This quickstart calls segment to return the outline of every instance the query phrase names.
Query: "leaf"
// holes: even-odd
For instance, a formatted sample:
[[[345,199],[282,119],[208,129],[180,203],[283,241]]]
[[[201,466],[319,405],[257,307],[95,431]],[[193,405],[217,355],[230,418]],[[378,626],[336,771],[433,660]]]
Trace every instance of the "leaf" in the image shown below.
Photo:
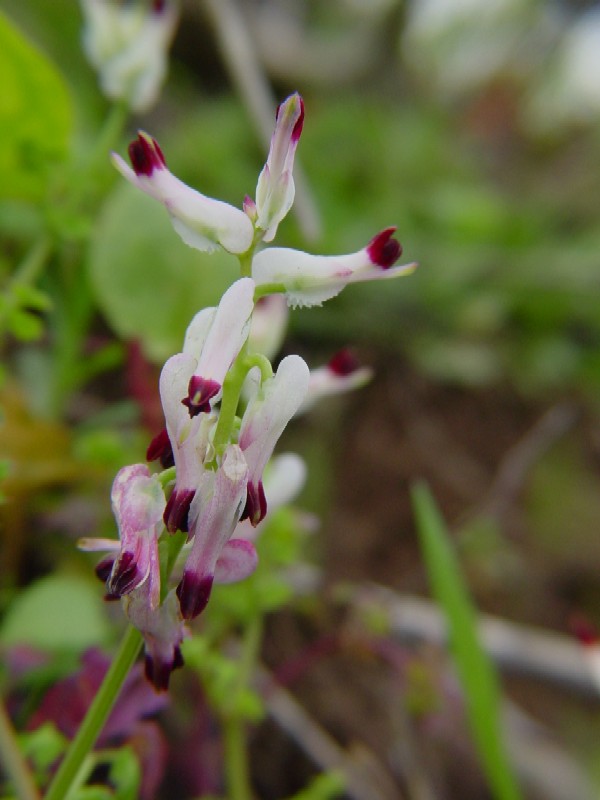
[[[0,173],[3,177],[0,187],[0,197],[37,199],[43,194],[46,184],[46,170],[49,164],[65,157],[71,135],[73,112],[67,88],[62,78],[52,63],[26,39],[20,31],[0,11],[0,74],[2,78],[2,91],[0,103]]]
[[[110,640],[111,632],[105,614],[100,592],[92,582],[73,575],[55,574],[37,581],[17,596],[9,607],[0,630],[0,642],[4,645],[28,644],[33,647],[54,651],[69,650],[80,652],[91,646],[103,646]]]
[[[160,204],[128,185],[121,185],[113,194],[107,203],[94,233],[89,256],[91,279],[99,305],[114,329],[123,339],[141,339],[146,355],[160,363],[181,349],[186,328],[196,312],[207,305],[216,305],[224,291],[240,274],[235,258],[223,253],[203,254],[183,244],[173,229],[166,211]]]
[[[465,696],[467,715],[483,768],[495,797],[499,800],[519,800],[521,793],[511,770],[501,732],[501,695],[495,671],[479,640],[476,611],[468,594],[453,547],[432,495],[424,484],[419,484],[413,490],[413,500],[419,535],[433,594],[445,613],[449,630],[450,647]]]

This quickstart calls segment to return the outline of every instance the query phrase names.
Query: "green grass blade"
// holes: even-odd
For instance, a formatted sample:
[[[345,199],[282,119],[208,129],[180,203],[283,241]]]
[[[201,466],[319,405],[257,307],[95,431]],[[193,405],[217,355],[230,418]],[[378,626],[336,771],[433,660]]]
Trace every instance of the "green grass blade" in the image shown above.
[[[522,796],[508,760],[502,736],[501,709],[501,693],[494,668],[480,643],[477,628],[477,615],[464,582],[456,555],[443,520],[428,488],[422,483],[413,488],[413,501],[419,535],[433,595],[443,610],[447,620],[450,647],[464,694],[468,719],[484,772],[495,797],[499,800],[519,800]]]

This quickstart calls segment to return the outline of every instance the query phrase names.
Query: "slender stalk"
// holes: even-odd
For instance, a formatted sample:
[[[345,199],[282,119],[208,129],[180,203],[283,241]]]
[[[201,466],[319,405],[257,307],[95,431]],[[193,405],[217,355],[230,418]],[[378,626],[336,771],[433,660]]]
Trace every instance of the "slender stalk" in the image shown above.
[[[230,439],[243,383],[248,370],[246,362],[247,350],[246,342],[224,380],[223,387],[223,393],[217,426],[213,441],[215,451],[219,454],[223,451]]]
[[[245,732],[243,721],[236,716],[223,719],[223,729],[225,753],[225,776],[227,788],[227,795],[230,800],[252,800],[252,792],[250,784],[249,769]]]
[[[39,800],[40,796],[31,773],[16,740],[16,735],[3,703],[0,701],[0,759],[6,774],[10,779],[18,800]]]
[[[250,683],[257,664],[263,632],[263,620],[261,615],[257,615],[251,621],[245,630],[239,664],[237,690],[232,693],[230,708],[222,710],[222,718],[225,752],[225,776],[229,800],[251,800],[252,796],[246,734],[246,720],[238,709],[238,696]]]
[[[124,635],[117,653],[75,737],[72,741],[66,755],[53,779],[43,800],[64,800],[84,761],[93,747],[111,711],[129,671],[136,659],[143,641],[141,633],[130,625]]]

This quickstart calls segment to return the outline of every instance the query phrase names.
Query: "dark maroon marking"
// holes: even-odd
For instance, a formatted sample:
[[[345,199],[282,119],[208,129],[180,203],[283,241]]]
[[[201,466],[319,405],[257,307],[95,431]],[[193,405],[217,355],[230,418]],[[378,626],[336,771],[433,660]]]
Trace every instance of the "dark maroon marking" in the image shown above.
[[[152,5],[152,11],[157,14],[161,14],[165,11],[166,7],[166,0],[153,0]]]
[[[376,235],[369,243],[366,248],[367,252],[372,263],[376,264],[384,269],[388,269],[395,263],[402,253],[402,247],[399,241],[392,237],[397,228],[390,227]]]
[[[172,669],[180,668],[184,666],[184,660],[179,646],[174,646],[174,656]]]
[[[267,503],[262,480],[257,483],[249,482],[247,486],[247,494],[246,503],[240,519],[249,519],[253,527],[256,527],[266,515],[267,511]]]
[[[577,614],[570,621],[570,627],[574,635],[583,646],[591,646],[596,645],[600,642],[599,633],[597,629],[592,624],[588,619],[581,615]]]
[[[184,619],[191,620],[200,614],[206,606],[209,600],[214,579],[212,575],[200,577],[193,572],[184,570],[182,578],[176,589],[176,593],[179,600],[181,613]]]
[[[141,582],[142,575],[139,569],[133,553],[126,551],[121,553],[115,562],[111,575],[107,583],[107,587],[110,593],[117,596],[121,596],[130,592]]]
[[[149,461],[159,460],[164,469],[174,466],[174,456],[170,440],[166,428],[165,428],[151,440],[146,452],[146,459]]]
[[[194,375],[190,380],[188,388],[188,396],[181,401],[189,410],[190,417],[194,417],[203,412],[207,413],[211,410],[210,405],[210,401],[221,389],[221,384],[211,379],[206,379],[200,376]]]
[[[150,655],[146,654],[144,663],[145,671],[145,675],[148,681],[153,684],[157,691],[167,691],[169,686],[169,681],[171,673],[175,667],[173,662],[159,660],[154,658]]]
[[[352,351],[348,348],[343,348],[332,356],[327,366],[335,375],[342,377],[347,376],[357,371],[360,367],[360,363]]]
[[[291,137],[292,142],[295,143],[299,140],[302,132],[304,120],[304,103],[302,97],[299,97],[300,103],[300,115],[297,121],[294,126]]]
[[[147,138],[141,134],[138,134],[138,138],[129,144],[128,151],[130,160],[136,175],[144,175],[150,177],[155,169],[161,169],[165,168],[166,164],[163,154],[156,140]]]
[[[103,599],[107,602],[113,602],[118,601],[122,598],[118,595],[115,595],[107,592],[104,596]]]
[[[173,490],[165,507],[163,518],[166,527],[169,533],[174,533],[178,530],[188,532],[188,512],[195,493],[195,490],[185,490],[181,491]]]
[[[101,581],[105,583],[110,576],[115,560],[113,556],[107,556],[99,562],[96,566],[94,571],[96,575]]]

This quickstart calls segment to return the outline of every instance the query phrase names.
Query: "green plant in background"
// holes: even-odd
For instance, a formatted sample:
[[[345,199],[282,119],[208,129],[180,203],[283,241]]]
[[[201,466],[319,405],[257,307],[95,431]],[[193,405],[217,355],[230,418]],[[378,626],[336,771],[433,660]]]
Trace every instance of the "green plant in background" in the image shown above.
[[[481,645],[477,628],[477,615],[467,590],[443,520],[427,487],[421,484],[416,486],[413,492],[413,499],[418,531],[433,594],[446,616],[450,648],[464,694],[467,716],[483,768],[495,797],[499,800],[519,800],[522,795],[512,772],[502,735],[501,694],[493,665]]]

